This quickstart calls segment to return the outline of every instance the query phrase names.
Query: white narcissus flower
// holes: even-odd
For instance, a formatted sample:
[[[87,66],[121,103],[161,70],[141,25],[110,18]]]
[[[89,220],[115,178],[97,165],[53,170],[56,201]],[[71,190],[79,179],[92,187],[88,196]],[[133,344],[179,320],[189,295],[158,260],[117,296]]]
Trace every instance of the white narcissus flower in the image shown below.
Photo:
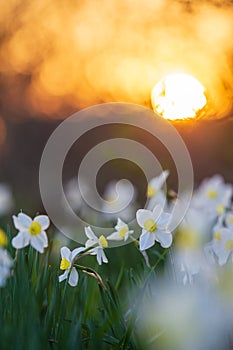
[[[147,205],[147,209],[152,210],[156,205],[160,205],[164,207],[166,203],[166,196],[162,188],[169,174],[169,170],[165,170],[158,176],[150,180],[148,184],[147,191],[147,197],[149,201]]]
[[[91,253],[89,254],[96,255],[97,257],[97,261],[100,266],[103,263],[101,262],[108,263],[108,260],[104,252],[104,248],[106,248],[108,247],[108,243],[104,235],[101,235],[99,238],[95,235],[90,226],[87,227],[85,227],[85,233],[88,238],[85,245],[86,248],[92,247],[94,248],[89,251]]]
[[[224,265],[227,261],[230,255],[232,255],[232,259],[233,262],[233,256],[232,254],[233,250],[233,231],[219,224],[218,224],[214,227],[213,232],[213,239],[211,243],[212,250],[217,257],[220,266]]]
[[[60,265],[60,269],[66,271],[61,275],[59,277],[59,282],[61,282],[68,278],[68,282],[70,286],[76,286],[78,283],[79,276],[77,271],[75,267],[73,265],[74,260],[77,255],[85,249],[84,247],[77,248],[75,249],[71,252],[69,248],[65,247],[61,247],[61,257],[62,257]]]
[[[111,234],[107,237],[107,240],[114,240],[118,241],[122,240],[126,241],[129,237],[130,234],[133,234],[134,231],[129,229],[128,225],[119,218],[118,219],[117,224],[115,227],[116,231]]]
[[[139,209],[136,214],[136,218],[139,225],[142,229],[142,233],[140,237],[140,250],[142,251],[148,249],[154,245],[155,241],[159,242],[163,248],[167,248],[171,246],[172,242],[172,234],[167,228],[170,218],[170,214],[163,212],[162,207],[158,205],[154,209],[153,211],[143,209]]]
[[[11,269],[13,265],[13,261],[11,257],[9,255],[6,249],[4,249],[0,248],[0,287],[4,287],[6,283],[7,278],[10,277],[11,271]]]
[[[169,171],[167,170],[165,170],[158,176],[150,180],[148,184],[147,193],[147,197],[149,198],[154,197],[157,195],[158,191],[160,191],[166,180],[169,174]]]
[[[44,252],[44,248],[48,247],[48,241],[47,236],[45,230],[49,228],[50,222],[48,216],[44,215],[39,215],[32,219],[27,215],[23,213],[19,213],[18,216],[13,216],[13,220],[15,228],[19,231],[18,235],[12,239],[12,246],[17,249],[20,249],[30,245],[39,252],[42,253]]]

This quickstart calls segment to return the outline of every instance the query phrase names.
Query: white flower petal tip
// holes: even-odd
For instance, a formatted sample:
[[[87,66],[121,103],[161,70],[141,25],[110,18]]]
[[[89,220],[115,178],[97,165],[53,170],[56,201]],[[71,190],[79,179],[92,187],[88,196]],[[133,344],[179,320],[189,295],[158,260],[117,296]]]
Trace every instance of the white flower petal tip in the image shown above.
[[[71,253],[71,259],[72,261],[86,249],[85,247],[81,247],[74,249]]]
[[[61,257],[63,258],[67,258],[65,259],[69,260],[71,252],[69,248],[65,246],[64,246],[62,247],[61,247],[60,251],[61,253]]]
[[[158,241],[163,248],[169,248],[172,244],[173,238],[171,233],[161,232],[156,234]]]
[[[12,240],[12,246],[16,249],[21,249],[29,245],[29,238],[27,232],[22,232],[24,231],[20,232],[19,232],[17,236],[15,236]]]
[[[38,222],[41,226],[43,230],[49,229],[48,228],[50,225],[50,221],[48,217],[49,216],[43,215],[38,215],[40,216],[36,216],[33,221],[34,221]]]
[[[144,251],[150,248],[155,244],[155,240],[154,235],[149,232],[145,231],[140,237],[139,242],[139,247],[140,251]]]
[[[77,286],[79,277],[78,273],[76,269],[76,268],[73,267],[71,270],[68,281],[69,285],[73,287]]]

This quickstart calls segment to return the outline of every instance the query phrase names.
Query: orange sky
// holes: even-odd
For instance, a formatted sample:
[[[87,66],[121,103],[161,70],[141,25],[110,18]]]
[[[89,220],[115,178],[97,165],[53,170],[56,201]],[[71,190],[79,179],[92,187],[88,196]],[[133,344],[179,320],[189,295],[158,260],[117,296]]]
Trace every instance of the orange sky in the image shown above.
[[[1,33],[0,72],[2,114],[4,118],[17,113],[22,116],[46,116],[64,118],[77,109],[103,102],[119,101],[130,102],[150,106],[150,95],[152,87],[165,75],[176,72],[183,72],[195,76],[206,88],[208,103],[205,117],[222,118],[232,111],[233,89],[233,69],[232,65],[233,41],[233,3],[229,1],[219,1],[119,0],[85,1],[63,0],[42,0],[38,1],[20,0],[10,0],[0,4],[0,29]]]

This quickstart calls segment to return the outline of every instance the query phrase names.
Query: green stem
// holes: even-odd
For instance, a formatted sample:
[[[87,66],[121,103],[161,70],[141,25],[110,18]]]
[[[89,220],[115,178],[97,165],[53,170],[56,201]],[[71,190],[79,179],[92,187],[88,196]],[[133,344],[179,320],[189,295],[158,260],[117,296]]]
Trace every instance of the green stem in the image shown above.
[[[73,266],[87,274],[93,277],[97,280],[99,284],[102,288],[104,290],[106,290],[107,289],[103,282],[102,278],[101,277],[94,269],[87,267],[75,264]]]
[[[130,238],[137,246],[137,248],[142,255],[148,268],[151,268],[150,261],[149,263],[149,258],[145,250],[143,251],[142,252],[139,248],[139,241],[133,237],[131,235]]]
[[[168,251],[168,249],[164,249],[164,251],[162,255],[160,257],[156,262],[156,264],[152,267],[152,271],[153,269],[154,271],[159,264],[164,258],[166,255]]]
[[[139,245],[139,241],[135,238],[133,236],[129,235],[129,237],[133,242],[137,244],[138,247]]]
[[[59,332],[60,332],[62,317],[64,313],[63,310],[64,312],[64,307],[66,291],[67,289],[69,275],[66,280],[63,292],[61,305],[59,315],[59,317],[55,333],[55,339],[57,340]]]
[[[19,249],[16,249],[15,254],[14,261],[15,266],[16,265],[18,260]]]

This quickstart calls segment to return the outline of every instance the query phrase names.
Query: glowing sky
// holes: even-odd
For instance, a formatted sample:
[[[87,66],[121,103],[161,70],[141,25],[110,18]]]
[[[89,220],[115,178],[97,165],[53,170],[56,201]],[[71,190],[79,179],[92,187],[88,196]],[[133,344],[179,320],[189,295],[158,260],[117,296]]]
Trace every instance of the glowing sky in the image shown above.
[[[102,102],[120,101],[129,102],[150,106],[150,96],[152,88],[162,77],[172,73],[181,72],[193,75],[205,86],[207,92],[208,106],[206,117],[214,116],[219,118],[228,115],[232,108],[233,92],[233,71],[232,67],[233,39],[233,1],[218,1],[120,0],[84,1],[62,0],[58,2],[54,0],[27,1],[10,0],[0,4],[0,28],[1,36],[0,65],[1,95],[0,100],[5,111],[23,110],[25,115],[58,116],[64,118],[67,114],[61,112],[67,106],[74,110]]]

